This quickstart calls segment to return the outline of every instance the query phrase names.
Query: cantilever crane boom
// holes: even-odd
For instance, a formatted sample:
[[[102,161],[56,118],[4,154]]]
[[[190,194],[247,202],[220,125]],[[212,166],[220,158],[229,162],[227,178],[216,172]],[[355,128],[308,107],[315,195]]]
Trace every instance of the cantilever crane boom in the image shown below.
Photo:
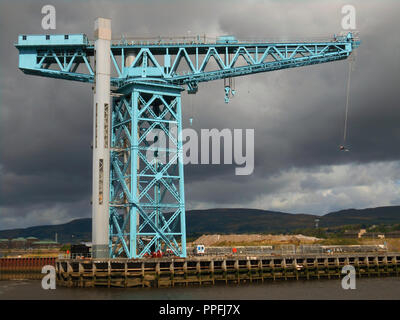
[[[346,59],[360,43],[351,33],[327,41],[295,42],[240,41],[232,36],[222,36],[211,42],[198,38],[174,40],[160,38],[156,41],[134,40],[111,41],[111,20],[98,18],[95,24],[95,42],[91,41],[83,34],[33,35],[19,35],[16,45],[19,51],[19,68],[27,74],[84,82],[94,83],[93,174],[92,212],[93,224],[92,237],[94,258],[125,256],[129,258],[138,258],[160,251],[182,257],[186,257],[186,236],[183,165],[181,92],[187,87],[188,93],[196,93],[200,82],[237,77],[257,73],[304,66]],[[162,132],[172,141],[168,148],[159,148],[149,144],[148,139],[155,129]],[[225,102],[229,101],[231,89],[228,84],[225,88]],[[146,158],[149,152],[155,154],[153,159]],[[166,162],[162,162],[161,152],[165,155]]]
[[[197,83],[264,72],[328,62],[337,60],[346,59],[359,44],[351,32],[346,36],[336,37],[330,41],[294,42],[281,43],[273,42],[240,42],[232,37],[220,37],[213,43],[200,42],[200,38],[196,41],[180,40],[183,42],[175,43],[160,40],[155,43],[148,41],[132,41],[122,40],[111,44],[110,54],[115,76],[111,78],[111,85],[120,86],[124,83],[135,80],[162,81],[169,84],[182,85],[188,85],[190,89],[195,88]],[[85,82],[94,82],[94,69],[90,61],[94,54],[94,44],[83,34],[70,34],[66,35],[20,35],[16,45],[20,53],[19,67],[24,73]],[[124,63],[127,53],[133,54],[135,58],[132,64],[128,65]],[[185,59],[187,68],[182,74],[177,71]],[[217,62],[213,70],[206,70],[213,60]],[[76,71],[80,64],[84,67],[80,73]],[[240,63],[241,56],[246,64]]]

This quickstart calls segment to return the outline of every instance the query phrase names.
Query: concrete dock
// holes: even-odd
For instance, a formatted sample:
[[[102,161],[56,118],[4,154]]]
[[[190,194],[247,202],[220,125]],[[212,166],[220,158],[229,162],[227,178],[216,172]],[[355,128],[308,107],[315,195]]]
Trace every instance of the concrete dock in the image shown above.
[[[400,268],[400,252],[374,253],[362,253],[322,254],[318,255],[312,254],[272,256],[212,256],[181,258],[150,258],[139,260],[117,259],[60,259],[56,261],[57,284],[62,286],[75,287],[162,287],[196,285],[213,285],[217,283],[242,283],[272,281],[276,280],[323,279],[340,278],[344,276],[341,272],[344,265],[354,265],[358,277],[399,276]]]

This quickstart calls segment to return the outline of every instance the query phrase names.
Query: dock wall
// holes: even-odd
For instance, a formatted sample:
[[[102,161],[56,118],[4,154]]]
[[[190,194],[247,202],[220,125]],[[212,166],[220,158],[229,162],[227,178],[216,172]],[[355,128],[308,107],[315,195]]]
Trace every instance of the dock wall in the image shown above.
[[[56,266],[56,258],[50,258],[0,258],[0,280],[28,279],[42,279],[44,275],[41,272],[43,266],[48,265]]]
[[[358,277],[399,276],[400,268],[400,253],[372,253],[370,254],[302,255],[268,256],[195,257],[187,258],[165,258],[138,260],[116,259],[88,260],[60,260],[56,261],[57,284],[62,286],[75,287],[166,287],[196,285],[213,285],[217,283],[242,283],[272,281],[276,280],[323,279],[340,278],[344,276],[341,272],[344,265],[354,265]]]

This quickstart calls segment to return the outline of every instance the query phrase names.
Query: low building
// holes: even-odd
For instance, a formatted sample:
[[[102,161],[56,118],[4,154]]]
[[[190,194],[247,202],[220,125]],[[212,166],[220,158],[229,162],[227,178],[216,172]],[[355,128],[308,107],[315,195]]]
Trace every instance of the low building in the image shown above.
[[[44,249],[57,248],[61,248],[62,244],[59,243],[54,241],[37,241],[32,243],[32,248],[37,249]]]
[[[11,244],[10,249],[24,249],[26,248],[26,244],[27,242],[25,238],[21,237],[14,239],[11,240]]]
[[[35,237],[31,236],[29,237],[27,237],[26,240],[27,243],[26,244],[27,248],[31,248],[33,243],[39,241],[39,239]]]
[[[7,239],[0,239],[0,249],[9,249],[9,240]]]
[[[360,238],[365,234],[367,233],[367,230],[365,229],[360,229],[359,233],[358,234],[358,238]]]

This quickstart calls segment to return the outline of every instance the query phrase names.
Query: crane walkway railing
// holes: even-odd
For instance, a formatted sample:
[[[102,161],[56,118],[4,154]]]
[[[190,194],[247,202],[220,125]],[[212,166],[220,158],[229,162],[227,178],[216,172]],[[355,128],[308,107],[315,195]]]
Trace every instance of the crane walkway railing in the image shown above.
[[[205,35],[187,36],[168,36],[146,37],[124,37],[112,39],[112,46],[146,45],[180,45],[203,44],[226,44],[219,42],[223,36],[209,36]],[[227,44],[246,44],[252,43],[256,44],[265,43],[277,43],[281,44],[288,43],[322,43],[338,41],[343,41],[347,34],[343,32],[334,37],[324,35],[305,37],[259,37],[234,38],[236,42],[228,42]],[[353,31],[352,33],[354,41],[359,42],[359,31]],[[89,45],[94,45],[94,39],[89,39]]]

